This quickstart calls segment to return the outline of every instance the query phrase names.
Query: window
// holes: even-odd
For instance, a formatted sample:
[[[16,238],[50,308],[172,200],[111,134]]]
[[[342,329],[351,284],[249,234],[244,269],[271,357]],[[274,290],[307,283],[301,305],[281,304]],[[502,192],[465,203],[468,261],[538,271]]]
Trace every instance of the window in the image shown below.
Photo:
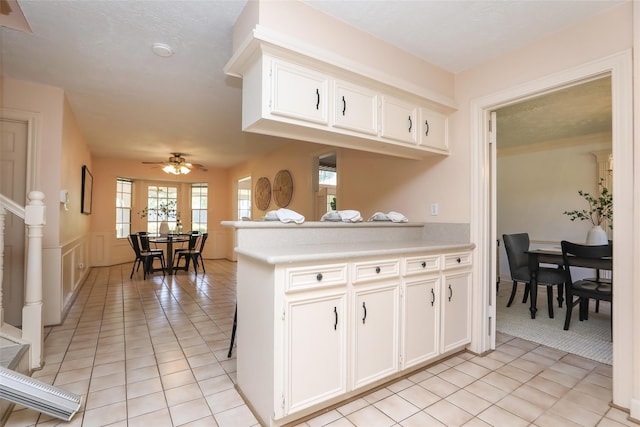
[[[151,186],[148,186],[147,221],[147,231],[151,234],[160,234],[160,225],[163,221],[167,221],[170,230],[176,229],[177,215],[178,210],[177,203],[177,187]]]
[[[238,214],[237,219],[241,220],[244,218],[251,218],[251,177],[246,177],[239,180],[237,184],[237,210]]]
[[[202,233],[207,232],[207,216],[208,194],[208,185],[205,183],[194,183],[191,187],[191,211],[192,231],[198,231]]]
[[[116,200],[116,238],[126,238],[131,232],[131,213],[132,191],[132,182],[129,180],[119,178],[117,179]]]
[[[321,164],[319,168],[319,185],[320,189],[325,189],[326,193],[326,211],[335,210],[337,209],[336,202],[337,173],[335,167],[328,166],[324,166]]]

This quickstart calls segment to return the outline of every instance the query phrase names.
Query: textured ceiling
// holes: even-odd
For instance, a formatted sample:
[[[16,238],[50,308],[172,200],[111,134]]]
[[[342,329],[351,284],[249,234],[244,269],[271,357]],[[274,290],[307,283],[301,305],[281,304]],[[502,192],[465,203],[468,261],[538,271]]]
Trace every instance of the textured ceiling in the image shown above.
[[[23,0],[19,2],[32,31],[28,33],[5,27],[1,28],[2,72],[4,76],[63,88],[92,152],[97,155],[152,161],[166,160],[172,152],[184,152],[188,160],[212,167],[233,165],[280,144],[266,137],[241,132],[241,80],[224,75],[222,68],[231,56],[231,29],[247,0],[63,1]],[[324,1],[308,0],[308,4],[453,72],[471,67],[531,42],[623,1],[421,1]],[[169,59],[152,54],[151,45],[156,42],[168,43],[176,53]]]
[[[497,110],[497,147],[501,149],[545,142],[550,142],[602,133],[610,133],[612,129],[612,108],[611,81],[610,76],[560,90]]]

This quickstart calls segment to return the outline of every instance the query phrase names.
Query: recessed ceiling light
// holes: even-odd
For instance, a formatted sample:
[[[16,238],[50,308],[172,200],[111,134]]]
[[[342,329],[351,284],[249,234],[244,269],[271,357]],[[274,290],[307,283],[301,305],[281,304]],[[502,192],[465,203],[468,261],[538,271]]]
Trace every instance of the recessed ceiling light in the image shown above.
[[[168,45],[163,43],[154,43],[152,46],[152,51],[157,55],[161,57],[168,57],[172,56],[174,52],[173,52],[172,48]]]

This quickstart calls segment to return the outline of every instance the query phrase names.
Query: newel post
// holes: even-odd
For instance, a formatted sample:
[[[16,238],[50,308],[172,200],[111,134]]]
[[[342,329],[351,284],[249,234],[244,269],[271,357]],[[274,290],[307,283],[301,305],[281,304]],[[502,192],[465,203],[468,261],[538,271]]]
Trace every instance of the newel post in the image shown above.
[[[25,299],[22,314],[22,338],[30,343],[30,369],[41,368],[43,360],[43,325],[42,248],[43,228],[45,221],[44,193],[37,191],[31,191],[28,196],[29,201],[25,207],[25,217],[24,222],[27,229],[27,259],[25,279]]]

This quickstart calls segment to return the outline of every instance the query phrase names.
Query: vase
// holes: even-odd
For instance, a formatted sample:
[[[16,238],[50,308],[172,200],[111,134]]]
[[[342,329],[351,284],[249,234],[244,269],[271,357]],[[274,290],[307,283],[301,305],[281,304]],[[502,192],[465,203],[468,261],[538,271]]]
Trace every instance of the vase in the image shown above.
[[[587,237],[586,244],[594,246],[600,245],[604,245],[608,244],[608,237],[606,231],[599,225],[595,225],[588,231]]]
[[[167,221],[162,221],[160,224],[159,230],[159,234],[162,236],[165,236],[169,234],[170,228],[169,230],[169,225]]]

